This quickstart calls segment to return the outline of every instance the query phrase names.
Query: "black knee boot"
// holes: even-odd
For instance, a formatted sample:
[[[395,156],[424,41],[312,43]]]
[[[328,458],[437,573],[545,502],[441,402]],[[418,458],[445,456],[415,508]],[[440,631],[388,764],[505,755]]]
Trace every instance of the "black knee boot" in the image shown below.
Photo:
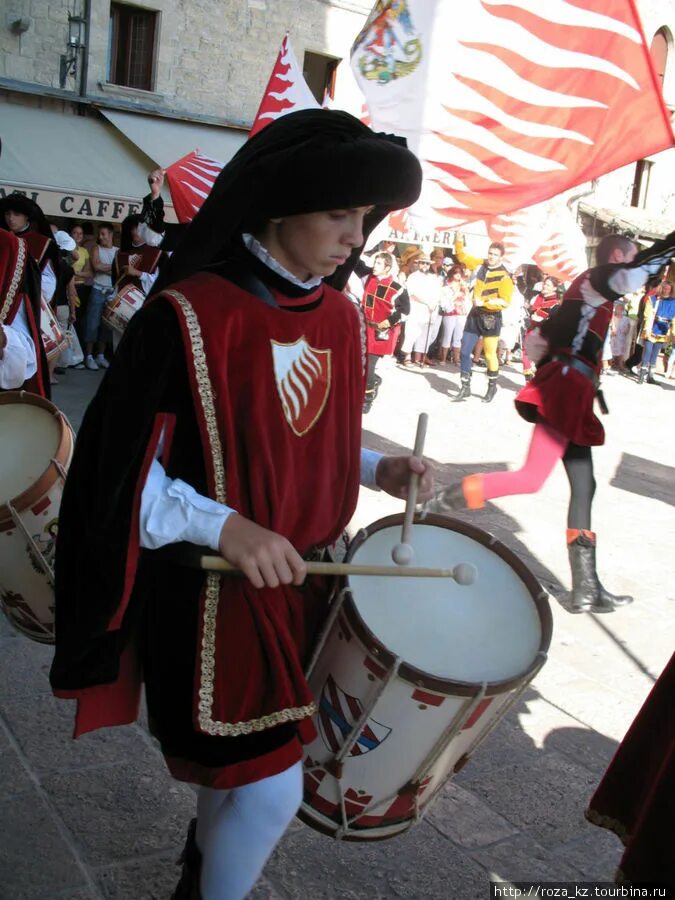
[[[461,402],[471,397],[471,373],[461,373],[461,385],[459,393],[453,398],[453,402]]]
[[[483,402],[488,403],[492,401],[497,391],[497,384],[498,372],[492,372],[488,371],[488,386],[486,394],[483,399]]]
[[[572,580],[572,589],[567,595],[562,604],[567,611],[573,613],[589,612],[594,613],[608,613],[619,607],[633,603],[633,597],[626,595],[613,595],[604,588],[598,578],[596,567],[596,534],[589,531],[578,531],[572,540],[568,542],[568,551]]]
[[[196,827],[197,821],[194,817],[189,824],[186,842],[177,864],[182,864],[182,872],[178,883],[171,896],[170,900],[201,900],[200,883],[202,856],[196,844]]]
[[[372,384],[368,385],[366,389],[363,407],[363,414],[367,414],[370,410],[375,400],[383,378],[375,374],[372,380]]]

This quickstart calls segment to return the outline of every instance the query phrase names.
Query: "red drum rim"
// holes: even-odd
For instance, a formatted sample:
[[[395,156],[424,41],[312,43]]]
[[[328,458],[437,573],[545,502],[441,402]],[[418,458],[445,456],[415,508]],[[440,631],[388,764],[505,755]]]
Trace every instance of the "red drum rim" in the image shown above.
[[[0,530],[6,530],[6,525],[14,525],[9,507],[9,503],[18,511],[29,509],[45,496],[58,478],[60,474],[56,468],[53,461],[65,468],[68,462],[73,446],[72,430],[64,414],[53,404],[48,400],[37,395],[24,391],[0,392],[0,406],[20,402],[44,409],[57,419],[60,433],[56,452],[36,482],[23,492],[4,503],[0,503]]]
[[[464,535],[481,544],[500,557],[513,569],[525,586],[538,612],[542,633],[538,651],[529,667],[524,671],[506,680],[486,683],[485,696],[493,696],[513,690],[541,665],[541,656],[547,654],[552,636],[553,621],[547,593],[529,569],[515,553],[489,532],[458,519],[437,514],[427,514],[423,519],[419,514],[414,517],[414,524],[438,526]],[[433,676],[403,661],[399,668],[399,677],[417,687],[444,695],[475,696],[477,682],[466,682]],[[349,591],[349,598],[343,609],[359,639],[382,664],[386,670],[395,664],[396,657],[377,637],[364,622]],[[384,528],[402,525],[404,514],[396,514],[381,519],[360,530],[350,544],[345,561],[350,562],[357,549],[362,545],[367,537]],[[343,586],[349,587],[349,577],[340,579]]]

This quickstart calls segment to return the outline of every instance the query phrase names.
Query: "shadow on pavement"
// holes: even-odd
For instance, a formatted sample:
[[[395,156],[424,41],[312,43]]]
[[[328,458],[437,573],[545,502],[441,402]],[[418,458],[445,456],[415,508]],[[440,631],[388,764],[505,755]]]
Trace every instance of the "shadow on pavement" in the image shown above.
[[[651,499],[658,500],[675,507],[675,468],[630,454],[624,453],[613,477],[610,482],[611,486]]]

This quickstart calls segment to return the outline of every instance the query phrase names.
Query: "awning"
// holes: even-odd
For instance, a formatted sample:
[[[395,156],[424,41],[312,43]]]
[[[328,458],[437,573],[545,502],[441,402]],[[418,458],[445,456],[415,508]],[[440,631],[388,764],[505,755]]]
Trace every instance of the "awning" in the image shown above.
[[[140,211],[142,198],[147,192],[147,174],[155,165],[154,160],[121,137],[116,129],[100,117],[82,116],[24,105],[6,103],[1,105],[0,134],[2,141],[2,155],[0,159],[0,197],[18,189],[31,197],[42,207],[45,215],[118,222],[132,212]],[[173,221],[172,208],[166,218]]]
[[[166,167],[192,151],[199,150],[204,154],[222,162],[227,163],[247,139],[248,135],[246,131],[220,126],[194,123],[137,113],[105,109],[100,109],[101,113],[127,138],[140,148],[157,166]]]
[[[664,237],[672,230],[672,220],[656,215],[642,208],[625,206],[609,207],[602,207],[588,200],[581,200],[579,204],[579,211],[584,214],[595,218],[612,229],[616,229],[622,232],[630,232],[638,238],[642,238],[651,241]]]

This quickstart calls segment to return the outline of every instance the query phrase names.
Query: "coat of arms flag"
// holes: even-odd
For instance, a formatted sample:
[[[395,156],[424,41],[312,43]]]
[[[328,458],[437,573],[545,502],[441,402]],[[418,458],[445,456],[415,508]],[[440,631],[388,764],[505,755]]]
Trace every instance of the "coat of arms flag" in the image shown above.
[[[514,211],[538,203],[624,165],[672,146],[675,140],[634,2],[625,0],[466,0],[460,7],[446,0],[378,0],[352,48],[351,65],[367,102],[373,129],[402,134],[426,170],[422,196],[410,212],[411,217],[439,229]]]

